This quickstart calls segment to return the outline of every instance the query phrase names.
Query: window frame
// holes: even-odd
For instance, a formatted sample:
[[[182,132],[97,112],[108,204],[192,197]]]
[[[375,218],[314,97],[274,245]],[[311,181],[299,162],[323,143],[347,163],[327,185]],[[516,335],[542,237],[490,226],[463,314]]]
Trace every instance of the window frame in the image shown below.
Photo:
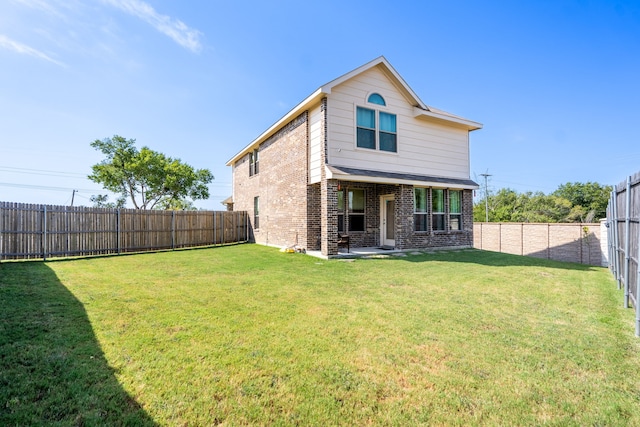
[[[382,153],[398,154],[398,115],[390,111],[383,96],[378,93],[374,92],[367,95],[364,105],[354,104],[355,142],[356,149],[369,150]],[[359,110],[372,111],[374,115],[374,126],[373,128],[360,124],[359,120]],[[365,145],[363,140],[360,139],[361,131],[369,133],[373,132],[374,139],[372,147]],[[389,129],[382,129],[383,119],[383,115],[389,116],[393,123],[393,130]],[[390,143],[390,136],[392,137],[392,141],[393,150],[381,147]],[[374,97],[379,97],[380,102],[372,102],[372,98],[378,99]],[[382,143],[384,135],[385,144]]]
[[[348,216],[348,224],[347,229],[349,233],[356,232],[354,233],[366,232],[366,190],[362,188],[348,188],[346,191],[347,201],[346,211]],[[353,198],[351,194],[356,191],[362,193],[362,212],[356,212],[353,207]],[[362,229],[352,230],[352,224],[356,221],[352,221],[356,218],[361,218],[362,224]]]
[[[258,196],[254,196],[254,223],[253,225],[255,230],[257,230],[260,228],[259,225],[259,201],[260,197]]]
[[[371,92],[367,97],[367,103],[379,105],[387,107],[386,106],[386,101],[382,95],[376,92]]]
[[[377,135],[378,121],[378,115],[376,110],[374,109],[358,106],[356,106],[356,113],[355,117],[356,125],[356,147],[361,149],[372,150],[377,151],[378,139]],[[369,111],[373,113],[373,127],[369,127],[364,125],[360,125],[358,120],[359,116],[359,110]],[[361,130],[368,133],[366,134],[373,133],[373,147],[369,147],[364,145],[360,145],[360,136]]]
[[[423,233],[429,232],[430,220],[429,197],[430,199],[430,188],[426,187],[414,187],[414,232]],[[416,193],[419,189],[424,191],[424,211],[419,211],[417,204]],[[425,229],[418,229],[420,224]],[[417,221],[418,217],[420,217],[422,221]]]
[[[378,139],[378,150],[390,153],[398,153],[397,123],[397,115],[383,111],[378,111],[378,129],[377,133]],[[382,148],[383,142],[382,134],[387,135],[393,135],[393,140],[394,150],[389,150]],[[393,118],[393,131],[385,129],[382,129],[383,123],[382,116],[383,114],[389,116]]]
[[[367,191],[363,188],[350,188],[346,187],[337,191],[337,223],[339,233],[362,233],[366,232],[366,211]],[[361,211],[355,211],[353,205],[353,197],[349,195],[355,192],[362,192],[362,207]],[[362,223],[362,229],[358,229],[354,230],[351,226],[355,223]]]
[[[463,204],[464,192],[461,190],[448,190],[449,210],[449,231],[462,231],[463,229],[462,218],[463,220]],[[454,212],[452,206],[453,208],[452,199],[452,194],[459,194],[458,206],[459,212]],[[458,228],[453,228],[455,223],[457,222]],[[458,221],[454,221],[455,218]]]
[[[413,210],[414,212],[414,226],[413,228],[415,233],[436,233],[457,232],[464,231],[463,224],[463,217],[465,193],[463,189],[456,189],[414,186]],[[426,206],[424,210],[419,210],[416,195],[418,191],[424,191],[425,202]],[[457,205],[459,212],[452,210],[452,194],[458,194],[459,199]],[[436,195],[442,193],[442,198],[441,202],[443,211],[435,210],[438,196]],[[457,223],[459,228],[452,228]]]
[[[433,232],[442,232],[447,231],[446,216],[447,218],[446,189],[442,188],[431,188],[431,227]],[[436,210],[436,206],[437,201],[436,194],[441,194],[442,196],[441,200],[442,206],[442,210]]]
[[[250,177],[255,175],[259,173],[259,149],[254,149],[253,151],[249,152],[249,175]]]
[[[345,215],[344,194],[344,190],[340,189],[337,192],[337,205],[338,227],[338,233],[345,233]]]

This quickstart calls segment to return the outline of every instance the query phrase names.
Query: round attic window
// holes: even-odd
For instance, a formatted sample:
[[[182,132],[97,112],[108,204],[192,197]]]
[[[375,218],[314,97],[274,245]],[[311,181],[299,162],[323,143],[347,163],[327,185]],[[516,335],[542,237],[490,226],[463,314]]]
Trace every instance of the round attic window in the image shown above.
[[[381,95],[377,93],[372,93],[368,98],[368,102],[370,103],[386,106],[385,100],[384,99]]]

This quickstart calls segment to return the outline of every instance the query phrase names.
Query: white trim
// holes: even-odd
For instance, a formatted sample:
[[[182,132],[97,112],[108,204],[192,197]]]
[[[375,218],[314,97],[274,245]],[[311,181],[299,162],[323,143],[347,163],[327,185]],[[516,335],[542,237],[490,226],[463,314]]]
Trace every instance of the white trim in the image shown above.
[[[395,196],[392,194],[380,195],[380,216],[379,220],[380,228],[380,242],[381,246],[390,245],[395,247],[395,239],[386,239],[386,225],[385,221],[388,217],[387,213],[387,209],[386,201],[395,201]],[[394,226],[394,238],[395,236],[395,224]],[[388,241],[394,243],[387,243]],[[394,219],[395,217],[395,211],[394,213]]]
[[[471,131],[480,129],[484,126],[480,123],[476,122],[446,113],[442,112],[443,113],[437,112],[429,111],[414,107],[413,112],[415,118],[429,118],[441,120],[449,122],[460,124],[466,127]]]
[[[447,189],[468,189],[472,190],[480,188],[478,185],[468,185],[464,184],[448,185],[441,182],[436,182],[398,178],[378,177],[359,175],[354,175],[337,172],[335,172],[327,165],[325,165],[326,177],[328,179],[335,179],[347,181],[372,183],[387,184],[399,184],[412,185],[418,187],[423,187]]]
[[[388,154],[397,156],[400,152],[398,133],[398,115],[386,106],[365,102],[366,106],[361,105],[354,103],[353,108],[354,138],[354,150],[370,153]],[[360,147],[357,145],[358,139],[358,133],[357,112],[358,108],[374,111],[375,115],[375,126],[374,130],[375,142],[375,148]],[[390,115],[394,115],[396,119],[396,150],[395,152],[380,149],[380,111]],[[379,92],[370,92],[374,94]],[[370,128],[362,128],[366,130]],[[373,108],[370,106],[376,106]]]
[[[417,95],[400,75],[391,65],[383,55],[373,60],[337,78],[323,86],[322,89],[329,89],[342,83],[367,70],[379,65],[383,65],[383,70],[392,81],[396,84],[397,88],[407,96],[411,100],[414,105],[429,111],[429,108]]]
[[[367,104],[376,105],[377,107],[388,108],[387,99],[388,98],[384,96],[379,92],[381,91],[374,90],[376,91],[372,91],[368,92],[364,100],[365,104]],[[385,103],[385,105],[378,104],[370,102],[369,101],[370,96],[374,94],[380,95]]]

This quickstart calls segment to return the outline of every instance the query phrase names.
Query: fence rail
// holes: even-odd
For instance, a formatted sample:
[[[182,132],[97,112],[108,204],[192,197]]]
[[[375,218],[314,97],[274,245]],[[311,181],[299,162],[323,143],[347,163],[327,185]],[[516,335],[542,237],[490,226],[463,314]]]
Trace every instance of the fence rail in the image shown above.
[[[636,316],[635,334],[640,337],[640,305],[637,300],[640,293],[640,270],[639,266],[640,250],[640,173],[637,173],[619,184],[613,189],[607,209],[607,224],[608,236],[609,266],[618,284],[618,289],[624,289],[624,307],[628,309],[631,304],[635,308]]]
[[[208,211],[173,211],[71,207],[0,202],[0,260],[19,259],[46,259],[52,257],[87,256],[138,252],[233,243],[247,241],[248,229],[246,212]]]

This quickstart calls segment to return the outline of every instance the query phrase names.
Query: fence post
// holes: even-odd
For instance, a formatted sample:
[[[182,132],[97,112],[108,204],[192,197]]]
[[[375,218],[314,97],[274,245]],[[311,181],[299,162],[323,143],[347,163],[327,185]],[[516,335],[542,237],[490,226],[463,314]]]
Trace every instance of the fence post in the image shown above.
[[[0,202],[0,263],[2,262],[3,256],[3,240],[4,220],[4,215],[2,211],[3,211],[4,207],[4,203]]]
[[[120,208],[116,208],[116,229],[117,249],[118,256],[121,252],[121,244],[120,237],[121,233],[120,228]]]
[[[631,184],[631,179],[630,175],[627,179],[626,191],[625,224],[625,255],[624,278],[624,308],[629,308],[629,279],[630,251],[630,216],[631,194],[630,188]]]
[[[70,248],[70,214],[69,216],[68,206],[65,206],[65,213],[64,211],[65,217],[66,227],[67,229],[65,246],[66,255],[64,256],[69,256]]]
[[[621,268],[621,258],[620,260],[622,246],[621,245],[619,223],[620,219],[619,215],[619,210],[617,205],[618,201],[618,196],[616,190],[614,190],[614,205],[615,213],[614,211],[615,225],[614,229],[615,237],[614,235],[615,243],[615,261],[616,277],[618,284],[618,289],[621,290],[622,288],[621,275],[622,275]]]
[[[615,279],[615,271],[613,253],[613,246],[614,242],[613,238],[613,221],[614,221],[612,200],[613,200],[612,194],[610,194],[608,206],[606,211],[607,223],[607,238],[608,248],[607,246],[608,254],[608,267],[614,275]]]
[[[171,249],[175,251],[175,210],[172,210],[171,225]]]
[[[546,247],[547,259],[551,259],[550,237],[550,225],[551,224],[547,223],[546,233],[547,243]]]
[[[621,288],[620,261],[620,250],[619,229],[618,231],[619,221],[617,203],[618,197],[616,188],[614,188],[612,192],[612,206],[613,212],[612,214],[613,218],[612,222],[613,234],[613,261],[614,277],[617,282],[617,287],[619,291]]]
[[[636,337],[640,337],[640,243],[638,246],[636,256],[637,271],[636,282],[635,307],[635,333]],[[639,223],[637,234],[638,242],[640,242],[640,225]]]
[[[608,260],[608,264],[607,266],[614,275],[615,279],[615,271],[613,253],[613,246],[614,242],[613,237],[613,213],[612,196],[610,193],[609,203],[606,212],[607,224],[606,222],[607,232],[607,242]]]
[[[520,225],[520,255],[523,256],[524,256],[524,238],[525,240],[524,233],[524,225],[522,222]]]
[[[43,218],[41,224],[42,222],[42,245],[43,257],[43,261],[46,261],[47,249],[47,236],[46,232],[47,226],[47,209],[46,205],[43,205]]]
[[[213,218],[213,244],[215,247],[216,243],[216,231],[217,233],[216,226],[216,215],[215,211],[212,212]]]

